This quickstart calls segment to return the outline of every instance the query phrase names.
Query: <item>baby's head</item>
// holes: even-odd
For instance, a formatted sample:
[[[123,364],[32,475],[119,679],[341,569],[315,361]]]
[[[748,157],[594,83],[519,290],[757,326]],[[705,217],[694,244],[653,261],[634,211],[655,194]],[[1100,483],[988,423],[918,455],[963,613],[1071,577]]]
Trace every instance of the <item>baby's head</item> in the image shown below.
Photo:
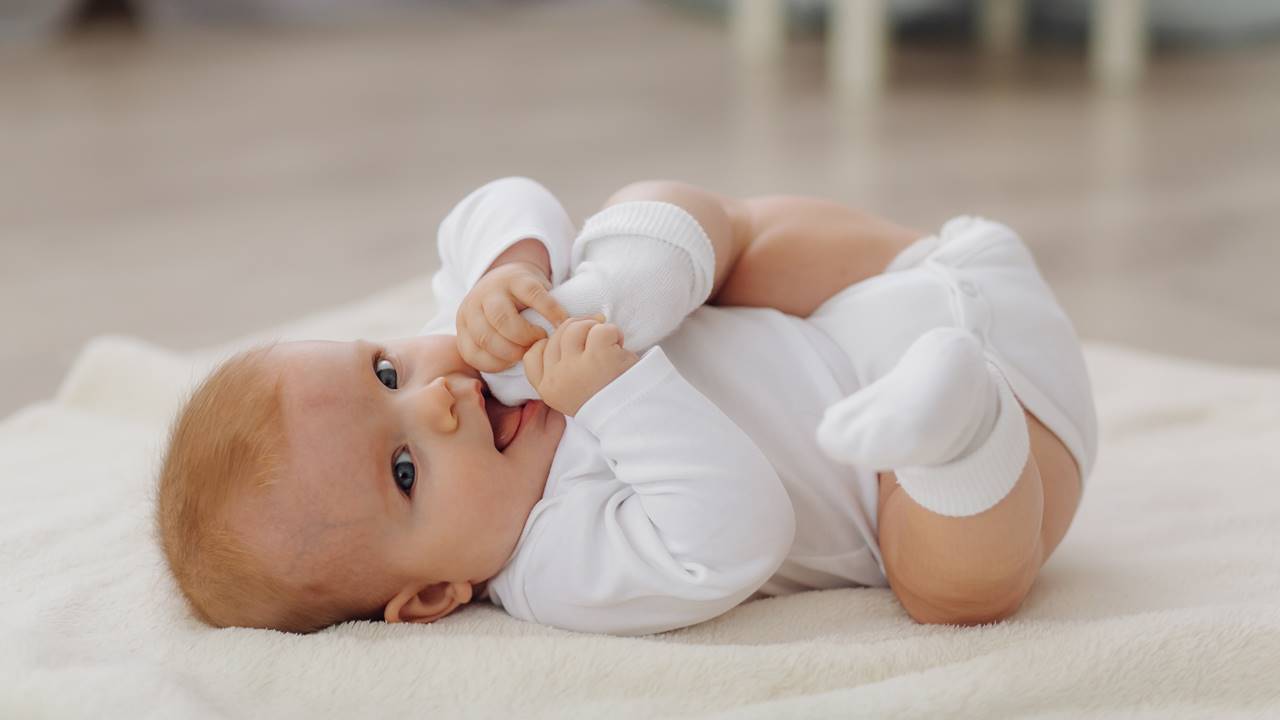
[[[452,335],[431,335],[384,342],[286,342],[242,352],[217,368],[196,390],[173,425],[159,480],[156,527],[169,567],[196,614],[208,624],[308,632],[351,618],[430,622],[470,601],[478,586],[499,572],[513,551],[529,512],[540,498],[565,418],[538,402],[510,409],[489,397],[477,372],[462,361]]]

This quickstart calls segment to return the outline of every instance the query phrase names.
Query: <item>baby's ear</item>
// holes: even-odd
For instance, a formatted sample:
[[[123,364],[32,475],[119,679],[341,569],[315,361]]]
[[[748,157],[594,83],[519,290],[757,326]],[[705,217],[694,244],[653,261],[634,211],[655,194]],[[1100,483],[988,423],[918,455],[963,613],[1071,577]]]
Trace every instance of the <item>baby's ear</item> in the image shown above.
[[[430,623],[447,615],[461,605],[471,601],[473,590],[471,583],[464,582],[439,582],[423,587],[419,585],[408,586],[387,603],[384,614],[385,621],[389,623],[405,622]]]

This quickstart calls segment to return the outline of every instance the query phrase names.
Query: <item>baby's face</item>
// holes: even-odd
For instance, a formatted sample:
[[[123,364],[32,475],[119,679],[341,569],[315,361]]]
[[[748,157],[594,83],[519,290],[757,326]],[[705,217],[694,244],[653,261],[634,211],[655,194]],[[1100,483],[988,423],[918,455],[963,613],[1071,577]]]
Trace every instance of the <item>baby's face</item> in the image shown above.
[[[261,545],[279,550],[276,566],[314,576],[320,567],[344,583],[354,583],[374,593],[395,594],[405,582],[484,581],[497,574],[514,549],[530,510],[539,499],[566,420],[538,400],[511,409],[488,397],[477,371],[462,362],[452,335],[432,335],[385,342],[302,342],[276,345],[268,357],[281,374],[286,445],[282,475],[267,491],[267,500],[245,524],[259,529]]]

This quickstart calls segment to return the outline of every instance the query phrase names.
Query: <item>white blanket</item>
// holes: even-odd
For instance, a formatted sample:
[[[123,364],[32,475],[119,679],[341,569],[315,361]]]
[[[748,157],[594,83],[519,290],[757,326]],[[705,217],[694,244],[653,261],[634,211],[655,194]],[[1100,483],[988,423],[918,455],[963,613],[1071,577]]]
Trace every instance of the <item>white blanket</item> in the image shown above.
[[[193,380],[219,355],[265,337],[377,338],[413,333],[432,309],[428,283],[423,281],[208,352],[184,356],[120,336],[98,338],[87,346],[53,401],[25,408],[0,426],[0,717],[581,717],[642,718],[670,715],[765,718],[792,717],[1177,717],[1280,716],[1280,373],[1204,365],[1091,344],[1087,353],[1102,421],[1100,460],[1073,526],[1016,616],[997,625],[972,628],[916,625],[886,589],[843,589],[753,602],[700,626],[641,640],[579,635],[512,620],[488,604],[467,608],[431,626],[350,623],[312,636],[203,627],[186,613],[152,539],[152,485],[170,415]]]

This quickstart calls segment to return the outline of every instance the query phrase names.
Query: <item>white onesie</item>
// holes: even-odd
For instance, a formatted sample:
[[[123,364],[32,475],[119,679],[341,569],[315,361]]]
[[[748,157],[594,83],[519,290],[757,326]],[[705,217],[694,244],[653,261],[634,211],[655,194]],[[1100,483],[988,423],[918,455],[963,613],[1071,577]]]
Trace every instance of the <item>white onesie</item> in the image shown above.
[[[877,475],[871,470],[829,461],[814,435],[825,409],[886,375],[915,341],[936,328],[962,328],[981,344],[984,357],[998,369],[1018,401],[1062,440],[1087,480],[1097,456],[1097,422],[1088,375],[1078,338],[1022,241],[1009,227],[980,218],[958,217],[906,249],[884,271],[835,294],[804,320],[769,309],[700,306],[633,367],[589,400],[568,423],[552,464],[543,499],[532,510],[513,556],[489,585],[490,598],[517,617],[571,629],[637,635],[694,624],[725,612],[757,591],[765,595],[856,585],[888,586],[877,540]],[[433,281],[441,311],[423,331],[453,333],[457,305],[495,257],[518,240],[534,237],[547,247],[556,284],[568,276],[575,229],[559,203],[543,186],[524,178],[505,178],[474,191],[441,223],[439,243],[443,266]],[[534,395],[519,373],[487,378],[515,394]]]
[[[487,585],[489,599],[519,618],[573,630],[617,634],[645,634],[691,625],[718,616],[750,597],[856,585],[888,586],[876,539],[876,473],[842,466],[826,458],[816,444],[815,430],[825,408],[858,389],[851,361],[830,337],[805,320],[770,309],[703,306],[569,419],[552,463],[543,498],[531,511],[511,559]],[[494,259],[515,242],[532,236],[548,248],[555,283],[567,277],[574,227],[559,202],[541,185],[525,178],[504,178],[482,187],[441,223],[438,242],[443,266],[432,280],[439,311],[422,332],[452,334],[458,304]]]

